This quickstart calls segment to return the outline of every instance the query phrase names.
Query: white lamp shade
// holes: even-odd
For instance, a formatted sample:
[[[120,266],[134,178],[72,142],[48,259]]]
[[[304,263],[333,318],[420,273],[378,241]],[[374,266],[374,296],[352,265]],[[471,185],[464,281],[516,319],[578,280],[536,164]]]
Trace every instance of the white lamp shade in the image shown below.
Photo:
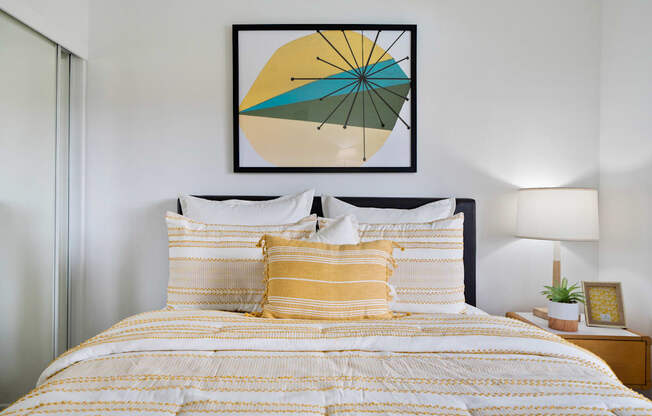
[[[593,241],[599,239],[598,197],[597,190],[582,188],[531,188],[519,190],[516,231],[518,237],[549,240],[582,241]]]

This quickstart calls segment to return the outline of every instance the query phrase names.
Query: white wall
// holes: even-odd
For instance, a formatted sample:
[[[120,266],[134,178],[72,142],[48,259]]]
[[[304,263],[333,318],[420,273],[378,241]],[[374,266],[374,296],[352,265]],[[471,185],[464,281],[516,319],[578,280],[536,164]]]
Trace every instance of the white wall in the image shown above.
[[[86,59],[88,55],[88,34],[89,0],[0,0],[0,8],[25,24],[82,58]]]
[[[72,325],[74,342],[91,336],[127,315],[164,306],[167,275],[167,239],[163,218],[164,210],[174,210],[176,193],[281,194],[315,186],[320,192],[344,195],[413,196],[454,196],[476,198],[478,210],[478,306],[497,314],[543,303],[537,291],[551,279],[552,243],[512,238],[516,188],[526,186],[597,186],[598,166],[600,3],[592,1],[480,0],[463,2],[415,0],[398,8],[395,0],[330,1],[328,8],[301,1],[100,1],[91,1],[88,65],[86,215],[86,280]],[[418,174],[232,174],[231,23],[303,23],[307,22],[340,23],[418,23],[419,102]],[[564,274],[572,280],[597,278],[597,244],[565,244],[563,249]]]
[[[600,281],[622,281],[626,317],[629,326],[648,334],[652,334],[652,96],[652,55],[650,51],[652,43],[652,2],[645,0],[606,0],[603,4],[601,107],[600,162],[600,201],[601,215],[600,266]]]

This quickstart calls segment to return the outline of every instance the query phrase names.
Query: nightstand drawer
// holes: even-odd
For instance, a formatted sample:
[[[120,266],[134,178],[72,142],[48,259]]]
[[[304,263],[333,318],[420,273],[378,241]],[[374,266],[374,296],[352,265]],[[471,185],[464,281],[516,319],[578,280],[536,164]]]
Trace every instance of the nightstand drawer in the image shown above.
[[[567,341],[571,342],[596,354],[608,364],[623,383],[629,385],[646,385],[646,374],[647,360],[646,342],[637,340],[630,341],[626,340],[582,339],[574,339],[566,337]]]

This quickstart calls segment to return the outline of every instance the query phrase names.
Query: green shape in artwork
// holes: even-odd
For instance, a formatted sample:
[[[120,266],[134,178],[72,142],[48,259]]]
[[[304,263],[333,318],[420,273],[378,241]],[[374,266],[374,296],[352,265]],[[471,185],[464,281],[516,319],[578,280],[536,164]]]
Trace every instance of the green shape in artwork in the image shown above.
[[[410,89],[410,83],[403,84],[390,86],[385,89],[379,88],[373,90],[359,91],[356,98],[354,89],[348,96],[342,95],[327,97],[322,100],[318,99],[246,112],[246,115],[315,122],[320,124],[328,118],[326,124],[344,125],[349,115],[348,126],[372,128],[387,130],[393,130],[398,117],[388,106],[398,113],[406,101],[403,97],[407,96]],[[363,121],[363,98],[364,100],[364,124]],[[336,107],[335,113],[329,116]],[[355,102],[352,109],[351,108],[355,98]]]

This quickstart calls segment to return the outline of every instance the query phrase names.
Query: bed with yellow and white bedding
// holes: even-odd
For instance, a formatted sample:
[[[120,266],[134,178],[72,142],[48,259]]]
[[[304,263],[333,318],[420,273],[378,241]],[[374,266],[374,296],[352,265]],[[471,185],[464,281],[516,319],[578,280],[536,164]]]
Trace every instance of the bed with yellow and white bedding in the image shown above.
[[[60,356],[43,372],[35,389],[4,411],[1,415],[263,415],[652,415],[652,403],[620,383],[608,366],[598,357],[536,327],[517,321],[479,313],[465,302],[475,304],[475,206],[473,200],[424,198],[347,198],[348,202],[387,208],[444,210],[443,217],[422,222],[412,219],[393,224],[360,224],[354,237],[368,242],[382,238],[399,242],[405,250],[397,255],[398,272],[382,276],[383,291],[392,283],[397,287],[393,319],[343,320],[339,321],[257,318],[233,311],[253,312],[268,291],[262,279],[276,273],[265,265],[276,264],[256,247],[266,233],[293,239],[311,235],[321,211],[317,198],[313,202],[314,212],[307,218],[312,192],[298,194],[302,208],[295,218],[273,221],[248,214],[266,225],[211,224],[173,214],[167,216],[170,253],[170,274],[167,309],[132,316]],[[273,211],[267,205],[262,213],[286,214],[288,209]],[[336,229],[335,220],[323,230]],[[217,220],[225,220],[223,206]],[[319,257],[312,250],[309,263]],[[217,196],[209,199],[232,200]]]
[[[197,415],[208,414],[231,415],[537,415],[652,415],[652,402],[621,384],[607,365],[596,356],[536,327],[510,319],[478,314],[413,314],[389,320],[338,321],[290,320],[255,318],[238,313],[208,310],[162,310],[131,316],[59,357],[43,373],[36,388],[4,411],[2,415]]]

